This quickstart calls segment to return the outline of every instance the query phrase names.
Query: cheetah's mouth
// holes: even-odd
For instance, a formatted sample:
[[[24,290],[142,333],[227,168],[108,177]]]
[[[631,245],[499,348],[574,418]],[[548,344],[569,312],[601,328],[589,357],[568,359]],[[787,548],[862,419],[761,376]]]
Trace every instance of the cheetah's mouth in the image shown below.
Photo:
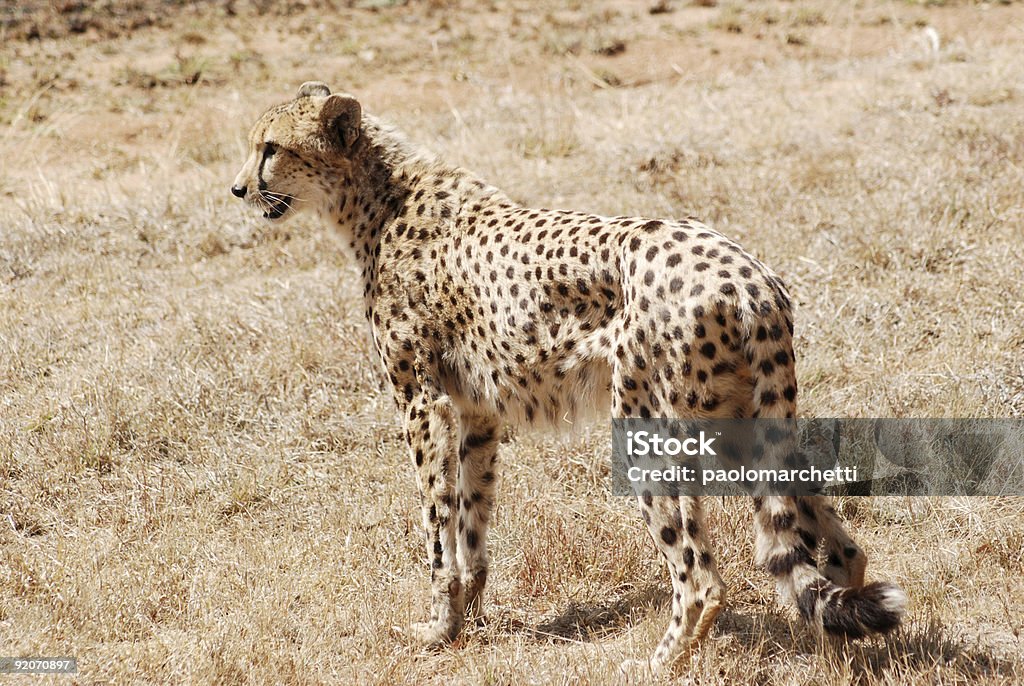
[[[264,198],[267,209],[263,213],[263,217],[267,219],[274,220],[281,218],[284,214],[288,212],[291,206],[291,197],[264,197]]]

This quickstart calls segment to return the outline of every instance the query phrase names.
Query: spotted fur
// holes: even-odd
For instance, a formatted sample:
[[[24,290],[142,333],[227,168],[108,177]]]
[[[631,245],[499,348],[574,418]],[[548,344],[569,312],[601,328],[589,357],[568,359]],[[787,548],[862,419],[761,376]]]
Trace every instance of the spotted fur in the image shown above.
[[[432,583],[431,615],[411,631],[424,644],[439,644],[456,638],[467,616],[479,616],[488,572],[486,537],[494,502],[497,443],[505,425],[560,426],[594,412],[615,417],[795,417],[797,388],[790,300],[783,283],[773,272],[731,240],[698,221],[614,217],[524,207],[465,170],[449,166],[409,144],[401,134],[364,112],[358,102],[319,83],[306,83],[295,98],[264,113],[250,133],[250,154],[232,189],[276,221],[309,209],[339,231],[361,271],[366,319],[402,416],[420,491]],[[767,497],[755,499],[756,556],[777,582],[781,596],[818,627],[853,638],[898,624],[906,598],[891,584],[864,585],[865,558],[824,498]],[[647,666],[655,670],[668,666],[706,634],[725,601],[725,586],[718,572],[698,498],[642,495],[638,505],[655,545],[667,562],[673,589],[672,620]],[[826,555],[820,570],[815,558],[820,544]]]

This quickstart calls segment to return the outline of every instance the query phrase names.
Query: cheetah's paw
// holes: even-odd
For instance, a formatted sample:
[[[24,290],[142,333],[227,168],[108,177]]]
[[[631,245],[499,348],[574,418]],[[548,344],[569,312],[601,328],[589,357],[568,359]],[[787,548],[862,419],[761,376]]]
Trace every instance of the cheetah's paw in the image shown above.
[[[436,648],[451,643],[458,631],[440,621],[412,623],[404,633],[415,643],[428,648]]]
[[[619,668],[619,673],[632,681],[636,681],[643,683],[653,677],[654,671],[649,660],[628,659],[620,663]]]

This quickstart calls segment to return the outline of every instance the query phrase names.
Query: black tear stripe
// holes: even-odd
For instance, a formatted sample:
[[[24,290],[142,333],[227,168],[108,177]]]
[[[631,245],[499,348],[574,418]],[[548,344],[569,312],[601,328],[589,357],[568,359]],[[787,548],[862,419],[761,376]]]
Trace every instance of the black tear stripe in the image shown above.
[[[263,154],[261,157],[257,175],[258,185],[258,189],[261,191],[267,190],[267,185],[263,178],[263,169],[267,159],[276,153],[276,149],[272,147],[274,144],[265,144]]]

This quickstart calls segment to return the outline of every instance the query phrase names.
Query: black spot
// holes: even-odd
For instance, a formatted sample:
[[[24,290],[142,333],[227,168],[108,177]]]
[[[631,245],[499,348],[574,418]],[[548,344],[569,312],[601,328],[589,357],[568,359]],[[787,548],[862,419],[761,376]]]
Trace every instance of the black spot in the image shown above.
[[[812,620],[815,615],[815,611],[819,602],[827,592],[831,584],[826,579],[819,579],[808,585],[799,595],[797,599],[797,603],[800,614],[805,620]]]
[[[803,515],[814,522],[817,518],[816,515],[809,501],[805,498],[798,498],[798,507]]]
[[[782,430],[773,423],[765,430],[765,441],[773,445],[777,445],[786,440],[789,436],[788,432]]]
[[[686,524],[687,533],[691,538],[695,538],[699,532],[699,528],[698,524],[696,520],[692,518],[688,518]]]
[[[732,362],[721,362],[714,365],[712,369],[712,375],[720,375],[734,372],[736,369],[736,364]]]
[[[808,550],[815,550],[817,546],[817,539],[813,533],[801,528],[797,528],[796,532]]]
[[[802,564],[814,567],[814,561],[807,549],[802,546],[797,546],[786,553],[776,555],[770,558],[766,564],[766,569],[773,577],[787,576],[791,574],[795,566]]]
[[[795,519],[795,513],[791,512],[784,512],[782,513],[777,513],[772,516],[771,524],[775,532],[778,533],[789,529],[793,526]]]

